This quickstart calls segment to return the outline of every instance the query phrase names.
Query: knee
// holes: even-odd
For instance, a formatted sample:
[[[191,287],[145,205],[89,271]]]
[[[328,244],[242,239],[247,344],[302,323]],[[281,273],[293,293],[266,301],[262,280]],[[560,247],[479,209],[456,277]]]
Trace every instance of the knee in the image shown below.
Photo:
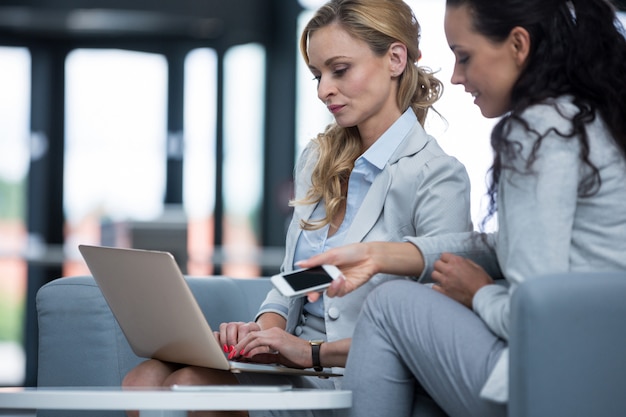
[[[392,280],[384,283],[375,288],[366,299],[363,309],[365,315],[369,313],[375,317],[380,318],[381,313],[388,314],[392,316],[397,313],[402,314],[407,305],[411,305],[413,309],[418,308],[431,294],[433,290],[424,285],[411,280]]]
[[[179,369],[167,377],[163,383],[164,386],[179,385],[220,385],[229,384],[227,385],[237,384],[237,380],[232,373],[225,371],[215,370],[207,368],[192,366],[187,366]]]
[[[208,383],[201,380],[197,374],[192,367],[183,367],[175,372],[168,376],[164,382],[164,385],[170,386],[173,385],[203,385]]]
[[[148,386],[143,383],[145,376],[142,372],[139,372],[137,368],[134,368],[125,375],[121,382],[122,387],[129,387]]]
[[[134,387],[157,386],[161,386],[163,382],[172,371],[170,367],[164,363],[156,360],[148,360],[143,362],[134,368],[122,379],[122,387]]]
[[[385,282],[374,289],[367,298],[367,303],[371,305],[378,304],[386,305],[387,304],[396,304],[398,300],[404,297],[410,296],[411,298],[415,297],[414,292],[424,286],[416,282],[402,279],[398,279]]]

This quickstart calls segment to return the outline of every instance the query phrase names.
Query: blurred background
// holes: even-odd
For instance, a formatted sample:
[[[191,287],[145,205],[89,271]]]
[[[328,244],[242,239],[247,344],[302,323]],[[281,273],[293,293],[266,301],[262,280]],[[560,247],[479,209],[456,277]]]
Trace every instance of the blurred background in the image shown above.
[[[36,385],[37,345],[35,294],[42,284],[63,276],[89,274],[76,249],[82,243],[172,251],[186,275],[220,274],[252,279],[277,273],[282,261],[284,236],[290,215],[291,179],[296,158],[307,142],[333,119],[316,97],[316,84],[296,49],[301,29],[321,0],[0,0],[0,385]],[[488,135],[495,121],[484,119],[462,87],[449,84],[454,61],[443,34],[444,0],[408,0],[422,26],[422,65],[432,68],[445,83],[445,95],[428,118],[427,129],[445,149],[466,165],[472,181],[472,215],[476,226],[484,214],[485,175],[492,161]]]

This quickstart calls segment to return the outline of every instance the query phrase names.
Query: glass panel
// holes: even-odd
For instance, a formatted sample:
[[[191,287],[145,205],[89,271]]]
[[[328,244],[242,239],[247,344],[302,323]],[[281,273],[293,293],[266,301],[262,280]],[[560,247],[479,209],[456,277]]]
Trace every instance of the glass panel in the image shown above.
[[[298,34],[296,38],[297,57],[296,104],[296,158],[300,155],[306,144],[334,120],[332,116],[325,106],[319,99],[317,95],[317,83],[303,59],[299,49],[299,43],[300,35],[304,27],[313,15],[313,11],[305,11],[300,14],[298,25]]]
[[[162,214],[166,174],[167,62],[162,55],[118,50],[79,49],[70,53],[66,61],[66,109],[65,196],[64,205],[67,224],[66,248],[69,258],[80,259],[77,250],[77,243],[104,243],[132,246],[132,242],[124,242],[124,222],[151,220]],[[64,275],[86,271],[82,262],[67,264]],[[114,225],[103,230],[115,236],[101,236],[102,223]]]
[[[22,385],[25,374],[25,360],[23,348],[24,308],[26,289],[26,264],[19,256],[26,249],[25,203],[25,187],[29,166],[30,94],[31,63],[29,51],[25,48],[0,47],[0,218],[0,385]]]
[[[217,81],[217,55],[214,50],[203,48],[194,50],[188,54],[185,63],[184,133],[185,137],[184,172],[184,205],[189,221],[188,233],[189,237],[189,260],[188,267],[190,275],[210,275],[213,271],[210,259],[213,252],[214,232],[215,182],[215,172],[216,156],[215,149]]]
[[[257,264],[255,258],[259,243],[258,228],[260,201],[262,195],[264,122],[265,90],[265,51],[259,44],[249,44],[231,48],[224,57],[224,92],[225,96],[224,109],[224,213],[224,247],[227,260],[224,266],[223,273],[230,276],[251,277],[258,276],[260,269]]]
[[[429,115],[426,128],[428,132],[436,138],[445,151],[459,159],[466,166],[472,186],[471,194],[472,216],[475,227],[479,226],[486,212],[486,174],[492,162],[492,152],[490,144],[490,133],[497,119],[488,119],[482,116],[478,107],[474,105],[472,97],[464,91],[462,86],[454,85],[450,82],[454,64],[454,57],[448,46],[443,26],[445,7],[445,0],[410,0],[406,2],[411,5],[422,28],[421,44],[422,58],[419,64],[430,68],[437,72],[437,76],[444,84],[444,93],[436,108],[446,121],[432,111]]]

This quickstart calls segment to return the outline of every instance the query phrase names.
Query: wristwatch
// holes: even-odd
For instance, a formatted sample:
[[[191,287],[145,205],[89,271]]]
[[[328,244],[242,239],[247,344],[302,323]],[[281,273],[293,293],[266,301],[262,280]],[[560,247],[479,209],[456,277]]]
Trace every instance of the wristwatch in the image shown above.
[[[318,372],[319,372],[323,371],[323,367],[321,366],[320,359],[320,350],[321,346],[324,342],[324,340],[310,340],[309,343],[311,347],[312,355],[312,359],[313,369]]]

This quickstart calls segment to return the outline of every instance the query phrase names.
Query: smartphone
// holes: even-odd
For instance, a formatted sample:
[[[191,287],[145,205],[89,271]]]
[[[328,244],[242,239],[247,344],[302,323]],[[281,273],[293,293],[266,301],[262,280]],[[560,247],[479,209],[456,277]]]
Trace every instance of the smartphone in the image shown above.
[[[328,287],[334,279],[338,278],[341,274],[340,270],[336,267],[332,265],[322,265],[315,267],[302,269],[288,273],[278,274],[271,277],[271,282],[280,293],[287,297],[295,297],[307,295],[307,293],[320,291]]]

